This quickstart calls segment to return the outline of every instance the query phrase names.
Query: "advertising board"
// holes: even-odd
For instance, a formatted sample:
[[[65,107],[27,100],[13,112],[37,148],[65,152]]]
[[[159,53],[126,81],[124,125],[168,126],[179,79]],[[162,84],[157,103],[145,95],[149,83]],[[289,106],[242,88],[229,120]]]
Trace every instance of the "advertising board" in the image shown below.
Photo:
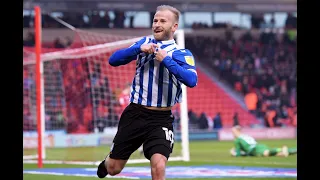
[[[76,147],[93,146],[97,146],[98,144],[99,134],[74,134],[70,135],[56,135],[54,139],[55,139],[55,144],[54,142],[55,147]]]
[[[38,140],[37,136],[25,136],[27,137],[23,137],[23,149],[30,149],[37,148],[38,146]],[[48,135],[44,137],[45,148],[46,147],[54,147],[55,143],[54,145],[54,136],[52,135]]]
[[[296,128],[288,127],[286,128],[255,128],[257,129],[251,128],[245,128],[242,130],[243,134],[247,134],[247,135],[251,136],[256,139],[289,139],[296,138]],[[219,140],[233,140],[233,135],[231,129],[232,128],[228,129],[223,129],[219,130],[218,135],[219,133]]]

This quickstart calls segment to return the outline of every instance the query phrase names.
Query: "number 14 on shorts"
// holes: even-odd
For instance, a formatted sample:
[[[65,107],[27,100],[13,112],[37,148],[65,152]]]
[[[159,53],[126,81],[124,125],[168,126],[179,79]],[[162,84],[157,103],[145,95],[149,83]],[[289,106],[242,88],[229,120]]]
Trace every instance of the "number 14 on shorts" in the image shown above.
[[[170,147],[171,145],[171,149],[174,142],[174,134],[172,130],[168,130],[168,128],[164,127],[161,128],[165,131],[164,132],[166,137],[166,141],[167,140],[171,142],[171,143]]]

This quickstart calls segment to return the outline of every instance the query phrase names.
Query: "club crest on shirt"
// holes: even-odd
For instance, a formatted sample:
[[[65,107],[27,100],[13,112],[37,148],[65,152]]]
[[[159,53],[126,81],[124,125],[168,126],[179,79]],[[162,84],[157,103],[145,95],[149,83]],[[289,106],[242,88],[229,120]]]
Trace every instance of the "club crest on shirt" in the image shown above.
[[[196,65],[195,64],[194,60],[192,56],[184,56],[185,59],[187,63],[188,64],[192,66]]]

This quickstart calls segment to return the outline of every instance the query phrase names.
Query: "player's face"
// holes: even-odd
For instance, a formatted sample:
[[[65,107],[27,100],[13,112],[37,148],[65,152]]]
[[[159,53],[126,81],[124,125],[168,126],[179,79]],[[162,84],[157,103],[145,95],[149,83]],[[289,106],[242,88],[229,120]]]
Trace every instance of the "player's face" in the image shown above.
[[[168,10],[162,10],[164,11],[160,11],[156,12],[155,16],[154,16],[152,28],[155,39],[161,41],[168,40],[173,38],[173,35],[178,26],[178,25],[175,20],[174,14]]]
[[[240,132],[236,129],[234,128],[233,127],[232,132],[233,135],[236,139],[238,137]]]

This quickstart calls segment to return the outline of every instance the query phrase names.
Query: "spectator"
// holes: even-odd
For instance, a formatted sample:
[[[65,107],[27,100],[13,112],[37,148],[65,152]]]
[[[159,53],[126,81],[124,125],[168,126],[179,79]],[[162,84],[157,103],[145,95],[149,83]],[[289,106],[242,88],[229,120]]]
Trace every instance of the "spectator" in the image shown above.
[[[282,125],[289,126],[292,124],[292,121],[290,120],[288,108],[287,109],[286,105],[283,105],[280,110],[278,118],[279,118],[279,121]]]
[[[54,48],[60,48],[58,49],[62,48],[65,48],[65,45],[61,42],[60,38],[56,38],[56,40],[54,42]]]
[[[248,109],[250,113],[256,115],[256,111],[258,99],[257,95],[252,89],[252,91],[245,95],[245,102]]]
[[[239,121],[238,114],[236,111],[233,117],[233,126],[241,125],[239,123]]]
[[[191,124],[198,124],[198,118],[196,114],[190,109],[188,112],[189,122]]]
[[[201,113],[200,117],[198,121],[199,129],[208,129],[209,126],[208,121],[208,120],[205,113]]]
[[[119,97],[119,103],[121,107],[121,112],[129,105],[130,101],[130,95],[131,83],[129,84],[127,84],[123,91],[121,93]]]
[[[219,129],[223,127],[222,125],[222,121],[220,112],[219,111],[213,119],[213,129]]]
[[[23,46],[25,46],[30,47],[35,45],[35,38],[34,33],[29,32],[26,39],[23,41]]]

